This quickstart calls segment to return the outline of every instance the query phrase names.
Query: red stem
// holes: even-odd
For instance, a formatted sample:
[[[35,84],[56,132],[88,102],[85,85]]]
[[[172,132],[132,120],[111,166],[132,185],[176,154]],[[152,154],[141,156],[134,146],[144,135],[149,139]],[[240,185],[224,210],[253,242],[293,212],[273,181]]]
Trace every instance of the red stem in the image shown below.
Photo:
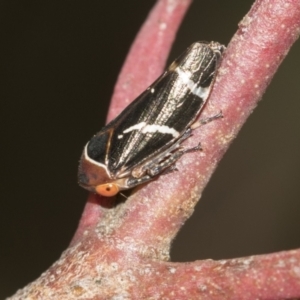
[[[250,11],[240,24],[240,28],[229,45],[209,101],[201,117],[210,116],[222,110],[224,118],[210,123],[194,131],[194,136],[186,142],[190,145],[194,145],[201,141],[204,152],[187,154],[177,164],[178,172],[166,175],[142,187],[137,188],[125,202],[113,208],[103,205],[108,200],[91,194],[75,237],[71,245],[57,262],[37,280],[18,292],[11,299],[108,299],[283,299],[300,297],[300,250],[226,261],[199,261],[187,264],[168,263],[170,243],[184,222],[190,215],[214,169],[232,140],[256,105],[278,67],[292,45],[298,37],[300,25],[300,0],[257,0]],[[155,6],[132,48],[119,78],[108,119],[113,118],[160,73],[179,24],[191,1],[179,0],[160,0]]]

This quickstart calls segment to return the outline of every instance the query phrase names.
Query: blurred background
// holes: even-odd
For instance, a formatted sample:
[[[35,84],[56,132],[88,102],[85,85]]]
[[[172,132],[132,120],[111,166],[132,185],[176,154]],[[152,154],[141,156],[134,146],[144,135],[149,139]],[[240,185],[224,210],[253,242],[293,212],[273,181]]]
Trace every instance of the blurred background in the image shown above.
[[[0,257],[0,299],[6,297],[36,278],[54,262],[68,245],[78,224],[88,193],[77,185],[77,166],[84,144],[104,125],[109,101],[117,76],[131,43],[155,1],[132,0],[128,1],[37,1],[5,0],[0,2],[1,38],[1,122]],[[232,145],[217,169],[193,215],[180,232],[172,247],[172,261],[187,261],[210,258],[216,259],[229,258],[274,252],[300,247],[300,130],[300,45],[298,41],[294,46],[279,70],[259,105]],[[251,6],[252,0],[201,1],[195,0],[184,20],[170,56],[169,63],[193,42],[199,40],[213,40],[227,44],[237,29],[237,25]]]

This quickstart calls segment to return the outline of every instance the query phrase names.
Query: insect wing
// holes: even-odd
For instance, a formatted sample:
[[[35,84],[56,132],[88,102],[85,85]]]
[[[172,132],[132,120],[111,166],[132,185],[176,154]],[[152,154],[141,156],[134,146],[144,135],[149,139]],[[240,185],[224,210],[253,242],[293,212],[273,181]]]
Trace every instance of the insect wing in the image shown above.
[[[161,76],[144,92],[136,99],[115,119],[98,133],[90,142],[88,146],[88,153],[91,158],[98,162],[106,165],[113,177],[124,176],[135,167],[152,158],[165,150],[183,135],[186,130],[194,121],[208,98],[221,52],[212,49],[209,44],[195,43],[182,54],[178,59],[174,61],[166,72]]]

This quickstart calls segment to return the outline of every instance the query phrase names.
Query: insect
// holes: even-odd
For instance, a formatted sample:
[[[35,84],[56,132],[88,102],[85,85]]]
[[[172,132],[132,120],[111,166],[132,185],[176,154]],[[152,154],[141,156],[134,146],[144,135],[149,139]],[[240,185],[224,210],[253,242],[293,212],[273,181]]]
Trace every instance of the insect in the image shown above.
[[[192,128],[196,127],[195,119],[199,114],[209,96],[213,85],[216,72],[225,47],[217,42],[206,43],[202,42],[196,42],[177,58],[159,78],[129,105],[113,120],[95,135],[91,139],[85,147],[80,162],[78,176],[79,184],[89,190],[108,197],[113,196],[123,190],[130,189],[142,183],[148,182],[160,174],[166,173],[175,169],[175,162],[184,154],[190,151],[199,150],[199,146],[187,149],[181,146],[182,142],[191,136]]]

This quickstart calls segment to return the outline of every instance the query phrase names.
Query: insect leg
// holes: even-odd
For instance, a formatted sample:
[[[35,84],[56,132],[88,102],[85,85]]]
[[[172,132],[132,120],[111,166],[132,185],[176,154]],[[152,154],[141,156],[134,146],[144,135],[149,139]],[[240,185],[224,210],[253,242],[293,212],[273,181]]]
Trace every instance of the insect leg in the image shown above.
[[[212,121],[218,119],[223,118],[223,114],[221,110],[220,112],[215,115],[212,116],[201,120],[197,121],[191,125],[191,129],[195,129]]]
[[[132,188],[143,183],[150,181],[154,178],[150,177],[152,176],[146,175],[139,178],[131,177],[127,180],[127,186],[128,188]]]
[[[164,175],[177,171],[175,172],[179,171],[175,164],[172,165],[166,169],[160,174],[162,175]]]
[[[127,183],[126,183],[128,188],[132,188],[143,183],[153,180],[153,176],[154,177],[160,174],[162,174],[163,175],[177,170],[176,166],[173,164],[183,155],[189,152],[200,151],[201,149],[200,142],[197,146],[190,148],[184,149],[180,149],[174,153],[171,153],[169,158],[165,159],[165,160],[158,164],[152,164],[147,171],[147,175],[145,175],[139,178],[132,177],[128,178]]]
[[[161,173],[165,170],[169,168],[171,168],[170,171],[172,171],[176,169],[176,168],[174,165],[174,169],[172,165],[184,154],[189,152],[200,151],[201,149],[200,142],[197,146],[190,148],[184,149],[186,148],[182,148],[175,152],[170,154],[170,157],[164,160],[158,164],[154,164],[148,168],[147,173],[152,177],[153,177]]]
[[[192,131],[189,127],[182,136],[170,147],[160,154],[155,158],[154,158],[148,162],[139,167],[136,167],[132,172],[133,177],[136,178],[141,178],[143,175],[148,173],[148,170],[152,168],[152,166],[158,165],[172,155],[173,155],[172,152],[175,153],[180,149],[180,144],[185,140],[192,135]]]

